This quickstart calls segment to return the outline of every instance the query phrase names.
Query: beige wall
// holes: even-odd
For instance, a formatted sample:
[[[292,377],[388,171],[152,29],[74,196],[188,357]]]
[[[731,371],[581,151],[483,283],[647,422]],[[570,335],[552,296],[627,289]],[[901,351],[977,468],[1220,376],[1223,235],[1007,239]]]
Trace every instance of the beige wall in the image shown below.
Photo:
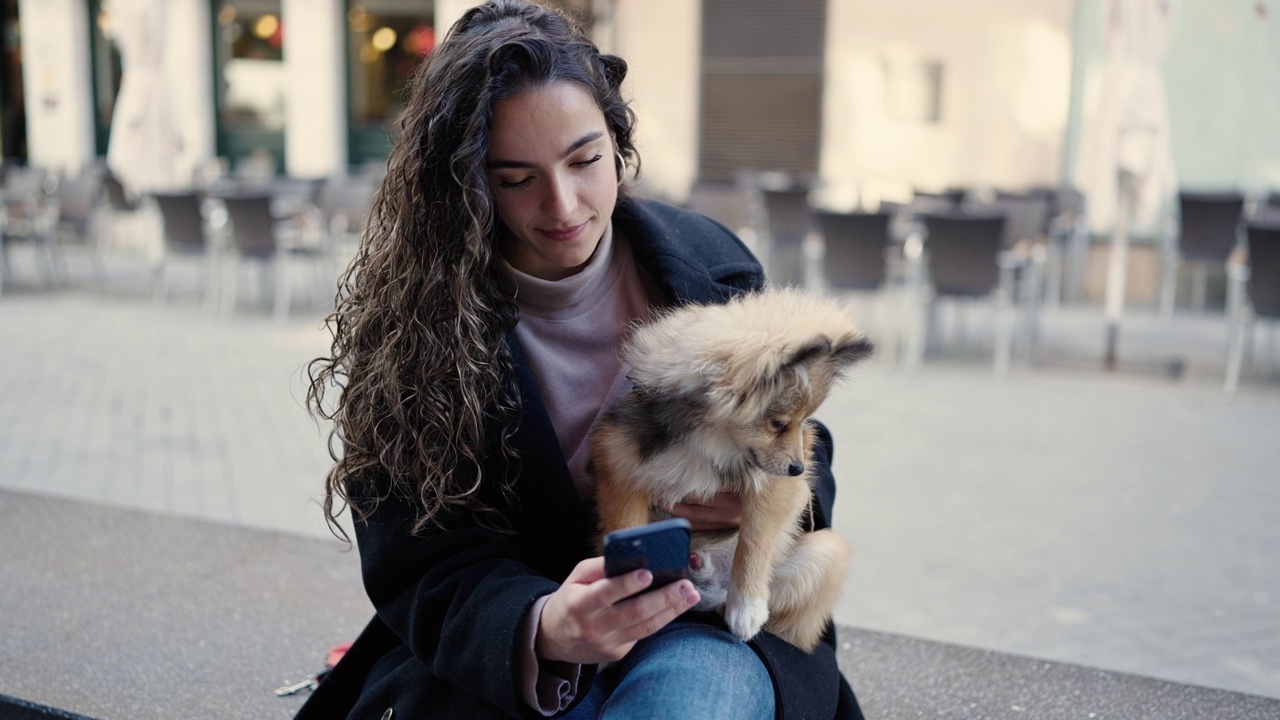
[[[95,157],[87,42],[68,42],[68,38],[88,37],[88,5],[81,0],[21,0],[19,9],[22,25],[23,76],[25,99],[29,161],[31,165],[74,172]]]
[[[642,162],[641,182],[644,192],[679,201],[686,198],[697,171],[698,96],[700,63],[701,3],[697,0],[617,0],[612,31],[617,53],[628,61],[629,73],[624,89],[638,117],[637,144]]]
[[[831,204],[852,204],[860,190],[867,196],[912,188],[941,188],[949,185],[1010,187],[1057,183],[1061,174],[1062,137],[1067,122],[1070,91],[1072,0],[896,0],[892,3],[869,0],[829,0],[822,144],[820,170]],[[885,108],[884,59],[939,61],[943,66],[941,117],[935,124],[890,119]]]
[[[346,78],[343,53],[334,51],[344,47],[346,30],[343,0],[284,0],[281,13],[290,31],[284,34],[285,108],[286,115],[285,160],[287,174],[294,177],[321,178],[345,171],[347,166],[346,103]]]

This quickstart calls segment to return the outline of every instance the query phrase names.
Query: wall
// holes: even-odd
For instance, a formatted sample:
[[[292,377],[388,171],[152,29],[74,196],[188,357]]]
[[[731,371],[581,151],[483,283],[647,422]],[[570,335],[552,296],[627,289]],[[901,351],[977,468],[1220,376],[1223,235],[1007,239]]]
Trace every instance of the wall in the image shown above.
[[[1163,64],[1169,108],[1172,150],[1180,186],[1196,188],[1234,188],[1253,193],[1280,188],[1280,78],[1280,4],[1250,0],[1176,0],[1174,29]],[[1069,133],[1072,160],[1082,127],[1081,107],[1087,107],[1096,91],[1106,61],[1102,49],[1102,0],[1078,0],[1081,14],[1075,47],[1080,56],[1082,90]]]
[[[22,36],[23,70],[29,155],[28,161],[31,165],[74,172],[95,157],[88,47],[89,36],[87,3],[82,0],[20,0],[19,9]]]
[[[190,177],[199,168],[215,156],[212,53],[212,31],[208,0],[165,0],[169,3],[169,36],[180,41],[166,43],[167,60],[166,65],[171,79],[170,87],[174,95],[174,107],[185,145],[176,160],[182,177]]]
[[[641,182],[644,192],[677,201],[686,199],[697,172],[698,84],[701,26],[701,3],[694,0],[617,0],[614,10],[613,38],[616,42],[616,52],[628,62],[629,72],[624,88],[638,117],[636,142],[642,162]]]
[[[445,34],[467,9],[480,4],[481,0],[434,0],[435,26],[437,33],[437,41],[442,40]]]
[[[285,168],[288,175],[301,178],[322,178],[347,171],[346,76],[344,71],[345,15],[343,0],[283,0],[282,16],[289,30],[284,37],[285,108]]]
[[[959,3],[936,0],[898,0],[892,3],[867,0],[829,0],[822,147],[820,171],[830,205],[849,205],[862,194],[901,194],[910,190],[979,185],[1013,188],[1058,182],[1061,171],[1063,133],[1066,128],[1070,93],[1072,0],[968,0]],[[887,58],[900,62],[935,61],[943,64],[940,120],[935,123],[891,119],[886,103],[885,73],[882,64]]]

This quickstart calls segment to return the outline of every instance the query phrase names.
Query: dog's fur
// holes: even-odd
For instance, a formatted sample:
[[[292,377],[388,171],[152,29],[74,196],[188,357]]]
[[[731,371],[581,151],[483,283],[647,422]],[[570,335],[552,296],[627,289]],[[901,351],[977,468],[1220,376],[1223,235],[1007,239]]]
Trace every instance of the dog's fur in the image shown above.
[[[650,522],[687,497],[709,499],[722,490],[740,494],[744,516],[738,532],[694,533],[692,549],[698,560],[691,575],[703,598],[698,609],[722,608],[728,627],[745,641],[764,628],[807,652],[820,641],[839,595],[850,553],[847,542],[830,530],[802,533],[802,519],[812,494],[811,458],[816,432],[807,420],[850,364],[867,356],[873,348],[852,323],[846,308],[832,300],[794,290],[772,288],[739,297],[723,305],[685,306],[636,328],[623,350],[623,362],[634,387],[601,419],[592,438],[601,534]]]

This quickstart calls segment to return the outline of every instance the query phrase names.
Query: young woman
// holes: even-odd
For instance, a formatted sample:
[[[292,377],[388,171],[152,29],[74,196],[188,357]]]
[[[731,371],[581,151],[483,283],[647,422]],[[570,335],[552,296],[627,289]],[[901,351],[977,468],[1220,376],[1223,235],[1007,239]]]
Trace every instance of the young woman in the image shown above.
[[[629,322],[645,319],[656,306],[716,302],[764,285],[760,266],[734,235],[708,219],[662,204],[619,197],[619,187],[635,156],[632,113],[619,93],[627,65],[599,51],[556,12],[522,0],[497,0],[468,11],[417,71],[395,149],[358,255],[344,277],[336,312],[331,316],[332,356],[314,361],[309,400],[314,411],[334,420],[335,465],[327,478],[326,512],[332,524],[349,505],[366,587],[378,614],[304,706],[299,718],[668,717],[690,718],[861,717],[855,698],[836,667],[832,638],[809,655],[766,633],[744,644],[713,618],[686,615],[699,596],[688,580],[645,593],[652,579],[646,570],[608,579],[593,549],[595,523],[587,435],[596,416],[626,387],[615,353]],[[737,526],[741,505],[723,495],[708,504],[676,507],[697,527]],[[835,491],[829,467],[830,438],[823,430],[812,524],[827,527]]]

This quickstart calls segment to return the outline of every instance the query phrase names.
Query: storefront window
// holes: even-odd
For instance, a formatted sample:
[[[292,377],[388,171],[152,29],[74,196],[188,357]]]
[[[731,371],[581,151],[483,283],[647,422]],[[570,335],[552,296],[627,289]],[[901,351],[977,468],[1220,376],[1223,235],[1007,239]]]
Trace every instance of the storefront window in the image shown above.
[[[278,169],[283,165],[285,115],[283,45],[284,26],[281,17],[281,0],[224,0],[215,5],[215,47],[217,70],[218,153],[237,162],[246,157],[261,159],[269,156]]]
[[[408,81],[419,60],[431,51],[436,42],[433,3],[420,0],[349,0],[347,4],[350,147],[351,164],[358,165],[385,157],[397,131],[395,123],[407,98]]]

